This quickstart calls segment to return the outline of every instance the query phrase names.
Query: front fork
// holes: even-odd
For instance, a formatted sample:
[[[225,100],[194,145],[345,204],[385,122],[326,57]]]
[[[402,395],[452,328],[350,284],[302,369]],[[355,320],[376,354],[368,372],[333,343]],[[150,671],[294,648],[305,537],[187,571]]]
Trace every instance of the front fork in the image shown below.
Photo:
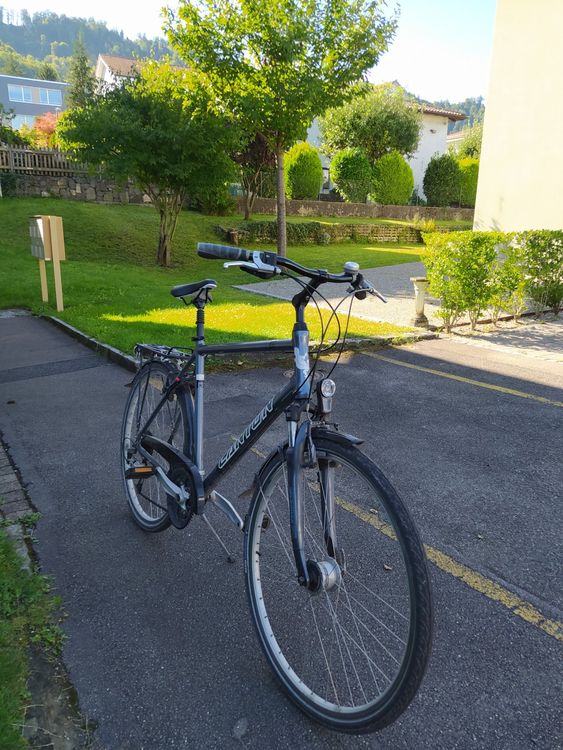
[[[327,583],[336,579],[335,569],[339,558],[336,532],[334,486],[334,465],[329,459],[317,458],[311,434],[311,422],[307,420],[297,427],[295,422],[289,421],[290,444],[287,450],[288,486],[291,542],[296,565],[298,583],[314,592],[327,587]],[[318,476],[320,487],[320,501],[323,532],[327,554],[334,562],[307,560],[304,549],[304,518],[302,474],[304,468],[310,468],[318,465]]]

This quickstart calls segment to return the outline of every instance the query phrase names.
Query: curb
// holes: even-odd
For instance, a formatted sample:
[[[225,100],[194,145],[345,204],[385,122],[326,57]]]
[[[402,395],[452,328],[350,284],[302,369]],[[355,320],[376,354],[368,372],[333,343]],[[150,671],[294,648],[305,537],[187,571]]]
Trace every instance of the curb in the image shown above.
[[[137,372],[138,364],[135,358],[114,347],[89,336],[75,327],[54,316],[40,315],[41,318],[51,323],[109,361],[119,365],[132,372]],[[347,338],[343,351],[357,351],[364,347],[382,347],[392,345],[407,345],[423,340],[439,339],[439,333],[434,331],[422,330],[418,332],[410,332],[402,334],[390,334],[383,336],[366,339]]]
[[[62,320],[54,316],[44,315],[40,315],[41,318],[50,322],[63,331],[100,355],[106,359],[119,365],[132,372],[136,372],[138,368],[136,359],[133,357],[110,345],[101,342]]]

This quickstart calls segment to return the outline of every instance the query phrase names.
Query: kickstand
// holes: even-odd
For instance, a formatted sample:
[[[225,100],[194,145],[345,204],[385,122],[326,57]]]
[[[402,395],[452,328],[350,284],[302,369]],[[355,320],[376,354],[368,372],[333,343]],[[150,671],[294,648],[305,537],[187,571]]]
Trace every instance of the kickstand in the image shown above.
[[[212,525],[205,514],[202,514],[201,517],[205,522],[212,533],[215,537],[219,544],[227,555],[227,561],[230,563],[234,563],[235,559],[219,536],[215,529],[214,529]]]

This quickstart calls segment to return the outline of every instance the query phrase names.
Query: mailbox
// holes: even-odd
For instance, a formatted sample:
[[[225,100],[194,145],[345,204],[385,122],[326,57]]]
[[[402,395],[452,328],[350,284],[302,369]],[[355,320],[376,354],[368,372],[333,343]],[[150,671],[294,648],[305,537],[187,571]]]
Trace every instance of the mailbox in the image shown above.
[[[39,262],[42,298],[43,302],[48,302],[48,288],[45,261],[52,261],[54,275],[57,311],[63,311],[63,303],[62,282],[59,262],[66,259],[62,217],[56,216],[38,215],[30,218],[29,230],[31,241],[31,253]]]

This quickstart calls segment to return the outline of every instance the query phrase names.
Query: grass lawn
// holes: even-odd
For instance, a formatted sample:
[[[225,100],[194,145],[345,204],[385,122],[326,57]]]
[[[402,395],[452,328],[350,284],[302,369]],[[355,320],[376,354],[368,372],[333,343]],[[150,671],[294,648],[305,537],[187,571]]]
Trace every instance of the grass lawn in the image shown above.
[[[239,271],[223,269],[221,262],[201,259],[194,253],[197,241],[218,241],[212,227],[241,221],[241,217],[211,217],[192,212],[181,212],[172,250],[173,268],[163,269],[154,266],[158,233],[158,216],[153,207],[99,204],[48,199],[0,199],[0,308],[23,307],[38,313],[55,314],[52,272],[49,263],[50,304],[41,304],[38,263],[30,254],[29,217],[35,214],[50,214],[63,216],[67,259],[62,265],[65,311],[58,316],[98,339],[131,353],[136,341],[165,343],[172,345],[189,345],[195,322],[195,309],[186,308],[168,294],[174,285],[211,277],[218,282],[213,304],[207,307],[207,342],[286,337],[290,334],[294,314],[290,305],[234,289],[233,285],[257,280]],[[426,250],[420,245],[344,243],[339,245],[289,247],[288,255],[304,265],[324,267],[337,273],[346,260],[355,260],[364,268],[418,261]],[[352,318],[348,335],[362,337],[399,333],[406,330],[390,324],[378,324]],[[315,311],[311,310],[310,320],[313,338],[319,334]]]
[[[21,733],[26,707],[30,702],[26,686],[28,677],[28,650],[31,643],[40,643],[48,648],[59,649],[61,636],[57,626],[53,625],[52,612],[57,602],[48,596],[49,586],[45,578],[22,569],[20,559],[11,540],[4,529],[0,527],[0,747],[13,750],[28,746]]]

